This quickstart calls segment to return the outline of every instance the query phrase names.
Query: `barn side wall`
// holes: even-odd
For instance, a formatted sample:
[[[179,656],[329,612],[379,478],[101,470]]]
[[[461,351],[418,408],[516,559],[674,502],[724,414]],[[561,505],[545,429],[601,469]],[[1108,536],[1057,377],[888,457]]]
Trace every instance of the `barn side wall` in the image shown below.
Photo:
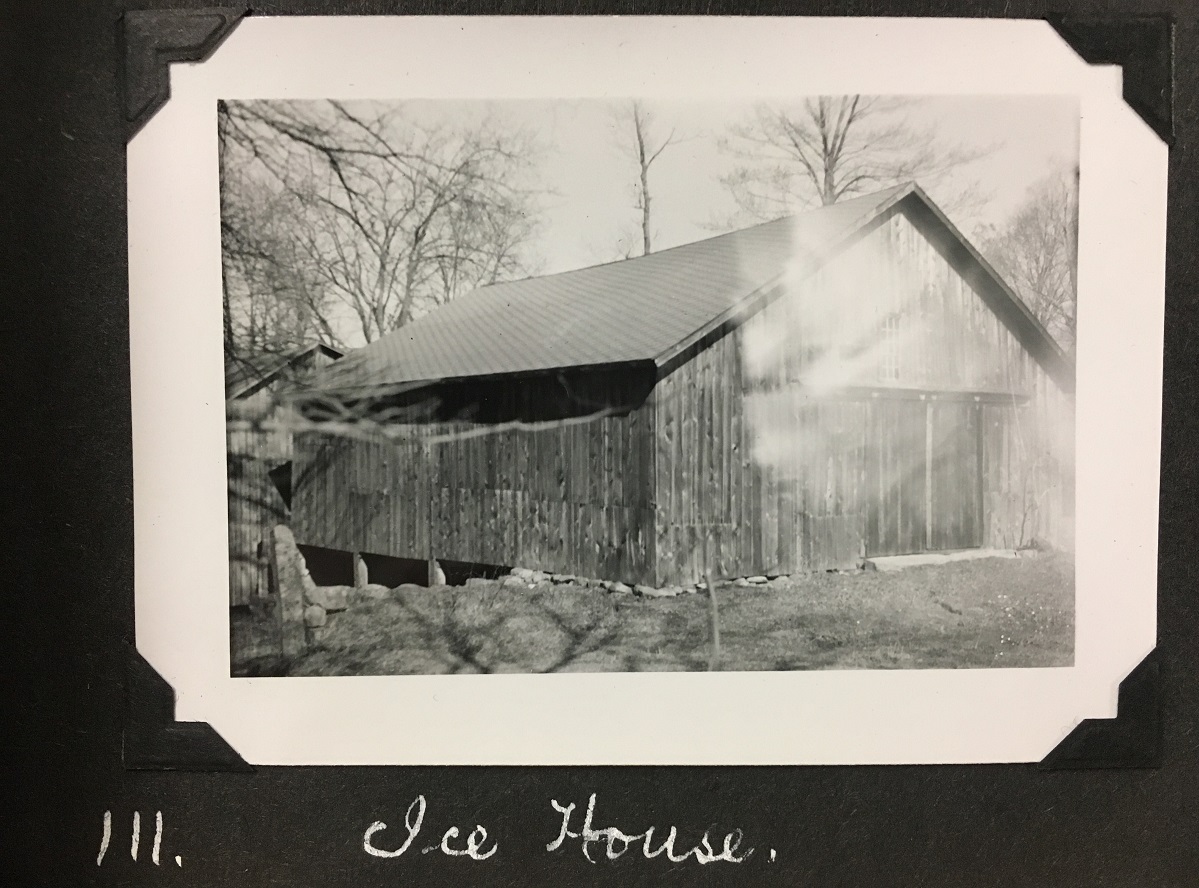
[[[806,281],[662,379],[656,390],[656,583],[692,583],[710,571],[721,577],[851,567],[864,555],[985,546],[1012,548],[1042,543],[1072,550],[1073,405],[983,300],[903,214],[898,213]]]
[[[391,427],[388,440],[362,440],[312,431],[296,437],[294,474],[293,529],[302,544],[409,559],[435,559],[486,565],[515,566],[637,583],[650,581],[653,562],[652,449],[653,399],[625,413],[517,427],[467,422],[416,423]]]
[[[725,337],[663,379],[657,389],[656,584],[690,584],[710,573],[718,577],[785,573],[854,566],[861,555],[862,481],[868,403],[835,399],[813,400],[799,389],[756,392],[746,389],[740,330]],[[771,427],[759,421],[769,414]]]
[[[656,585],[691,583],[711,572],[721,576],[788,573],[853,566],[865,555],[983,546],[1010,548],[1041,543],[1072,549],[1073,406],[1007,326],[941,253],[900,211],[780,299],[658,380],[645,400],[602,417],[567,415],[577,404],[558,402],[553,421],[537,422],[538,389],[520,381],[493,380],[437,401],[439,411],[478,407],[473,418],[448,421],[436,411],[406,425],[391,424],[387,442],[306,433],[295,442],[293,525],[300,543],[388,556],[517,566]],[[588,404],[607,405],[603,390],[588,393]],[[515,427],[501,420],[509,411],[526,425]]]

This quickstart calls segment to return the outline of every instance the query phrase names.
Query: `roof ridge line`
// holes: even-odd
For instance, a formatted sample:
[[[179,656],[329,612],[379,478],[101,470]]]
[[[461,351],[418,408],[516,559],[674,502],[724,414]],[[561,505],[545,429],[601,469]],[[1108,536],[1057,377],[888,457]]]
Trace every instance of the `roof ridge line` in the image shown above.
[[[802,214],[789,214],[743,227],[665,248],[641,255],[615,259],[544,274],[536,274],[504,281],[499,281],[481,286],[470,292],[477,292],[504,285],[554,277],[647,259],[680,249],[706,243],[759,228],[786,220],[793,219]]]

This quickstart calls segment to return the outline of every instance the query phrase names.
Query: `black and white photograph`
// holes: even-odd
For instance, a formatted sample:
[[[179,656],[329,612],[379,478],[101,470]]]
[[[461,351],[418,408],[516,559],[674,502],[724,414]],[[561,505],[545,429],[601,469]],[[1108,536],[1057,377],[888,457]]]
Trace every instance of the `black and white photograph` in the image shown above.
[[[1010,668],[1072,666],[1074,655],[1074,358],[1077,323],[1078,101],[1070,96],[957,96],[841,94],[723,104],[642,100],[444,101],[247,100],[218,103],[229,514],[230,668],[234,676],[327,676],[486,673]]]
[[[290,19],[250,16],[203,63],[172,65],[170,98],[128,144],[137,652],[175,690],[177,719],[207,722],[248,762],[278,764],[859,764],[1039,761],[1083,719],[1112,717],[1120,683],[1153,647],[1166,151],[1122,97],[1119,68],[1086,63],[1043,22],[813,19]]]
[[[953,886],[1179,886],[1195,868],[1199,608],[1195,608],[1196,396],[1197,8],[1176,0],[878,0],[869,4],[707,5],[690,15],[664,4],[447,4],[305,0],[215,6],[157,2],[36,4],[14,20],[14,102],[7,337],[9,613],[17,673],[17,836],[39,885],[306,885]]]

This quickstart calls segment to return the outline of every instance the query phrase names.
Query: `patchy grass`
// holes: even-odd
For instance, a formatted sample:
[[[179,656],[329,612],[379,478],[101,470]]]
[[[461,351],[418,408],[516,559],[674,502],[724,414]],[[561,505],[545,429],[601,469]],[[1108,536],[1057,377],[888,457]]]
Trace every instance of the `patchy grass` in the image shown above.
[[[718,587],[722,670],[726,671],[1065,666],[1073,663],[1074,581],[1072,560],[1067,556],[1045,555],[1035,559],[981,559],[890,572],[821,573],[752,588]],[[516,590],[491,586],[393,590],[387,598],[357,600],[348,611],[334,616],[311,653],[286,667],[289,675],[352,675],[501,672],[703,670],[710,666],[709,600],[704,593],[660,599],[642,598],[571,585],[548,585]]]

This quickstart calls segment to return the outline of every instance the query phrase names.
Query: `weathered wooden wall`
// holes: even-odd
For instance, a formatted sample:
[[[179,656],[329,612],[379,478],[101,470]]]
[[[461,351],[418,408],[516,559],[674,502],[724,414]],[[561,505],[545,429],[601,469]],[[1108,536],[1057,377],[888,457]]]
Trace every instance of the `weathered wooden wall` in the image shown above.
[[[228,533],[230,573],[230,605],[246,605],[267,594],[267,554],[260,544],[267,539],[273,526],[288,521],[288,508],[268,473],[273,466],[291,459],[291,434],[284,428],[264,428],[262,422],[234,420],[227,421]]]
[[[312,434],[297,442],[295,528],[301,543],[398,557],[512,565],[659,585],[694,582],[710,571],[722,576],[786,573],[853,566],[863,556],[989,545],[1012,547],[1043,540],[1068,546],[1073,453],[1071,405],[1010,329],[932,243],[900,211],[806,280],[788,284],[785,295],[657,380],[650,395],[632,409],[597,419],[570,415],[570,398],[556,406],[555,420],[535,429],[504,426],[504,416],[535,417],[534,403],[549,402],[532,382],[489,380],[443,393],[423,421],[392,427],[402,440],[375,444]],[[445,411],[472,413],[474,418],[445,422]]]
[[[314,371],[331,363],[332,357],[317,349],[306,354],[267,383],[246,396],[226,402],[227,427],[226,431],[230,600],[231,606],[246,605],[267,594],[268,559],[262,545],[275,525],[290,521],[290,512],[269,472],[292,459],[292,443],[287,411],[278,404],[278,392],[284,386],[301,381]]]
[[[1008,548],[1044,543],[1057,548],[1074,551],[1074,428],[1073,405],[1038,368],[1035,372],[1034,394],[1023,407],[1006,404],[984,405],[981,421],[983,440],[983,545]]]
[[[625,413],[510,427],[502,423],[444,422],[392,426],[389,440],[356,440],[315,432],[297,436],[294,472],[296,491],[292,524],[300,543],[405,558],[447,560],[499,566],[528,566],[544,570],[637,582],[648,581],[652,568],[652,400]]]
[[[793,381],[826,393],[846,387],[895,388],[942,392],[1030,393],[1034,362],[1009,328],[902,212],[895,214],[854,244],[822,265],[813,275],[789,287],[790,293],[774,302],[739,328],[748,386],[768,386]]]
[[[851,566],[862,556],[984,546],[1017,547],[1038,541],[1071,547],[1072,405],[1001,320],[901,212],[759,313],[662,379],[656,390],[656,582],[689,583],[711,570],[719,575],[784,573]]]
[[[813,398],[796,385],[767,390],[746,390],[739,334],[733,332],[663,379],[655,391],[657,430],[656,560],[655,583],[693,583],[710,571],[719,576],[792,573],[812,569],[852,566],[860,557],[867,413],[868,404],[845,400]]]

